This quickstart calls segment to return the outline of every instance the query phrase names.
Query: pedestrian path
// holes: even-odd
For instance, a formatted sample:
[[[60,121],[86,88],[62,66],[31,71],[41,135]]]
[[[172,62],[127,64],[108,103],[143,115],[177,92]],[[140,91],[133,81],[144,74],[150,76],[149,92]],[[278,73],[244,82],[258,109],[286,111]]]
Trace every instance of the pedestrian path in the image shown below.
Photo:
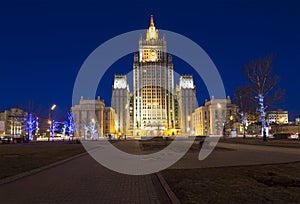
[[[169,199],[155,174],[139,176],[133,176],[116,173],[100,165],[88,155],[85,155],[60,165],[10,183],[5,184],[0,186],[0,203],[6,204],[11,203],[28,203],[32,204],[41,203],[51,203],[59,204],[70,203],[74,204],[91,203],[141,203],[145,204],[150,203],[170,203]]]

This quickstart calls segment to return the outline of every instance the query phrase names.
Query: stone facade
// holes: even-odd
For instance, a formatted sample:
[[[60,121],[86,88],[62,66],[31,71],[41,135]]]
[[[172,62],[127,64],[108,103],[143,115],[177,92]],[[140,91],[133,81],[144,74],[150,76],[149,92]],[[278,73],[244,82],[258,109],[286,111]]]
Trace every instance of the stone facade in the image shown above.
[[[193,135],[223,135],[229,133],[229,134],[234,131],[239,135],[238,109],[237,106],[231,103],[229,96],[227,99],[215,99],[213,96],[210,101],[206,101],[204,105],[196,109],[192,114],[192,131]]]
[[[23,130],[24,126],[24,117],[27,117],[28,115],[29,114],[22,109],[20,108],[12,108],[9,110],[7,110],[0,112],[0,134],[13,135],[25,135],[25,131]]]

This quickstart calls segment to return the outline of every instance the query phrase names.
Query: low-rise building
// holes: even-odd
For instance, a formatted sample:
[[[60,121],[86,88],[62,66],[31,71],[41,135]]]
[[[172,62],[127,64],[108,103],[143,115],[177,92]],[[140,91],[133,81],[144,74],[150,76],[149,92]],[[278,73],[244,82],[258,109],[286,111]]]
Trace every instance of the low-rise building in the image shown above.
[[[117,116],[114,109],[111,107],[105,107],[104,101],[98,96],[97,100],[93,100],[85,99],[82,96],[78,105],[74,105],[71,109],[74,119],[76,128],[76,132],[75,136],[86,139],[99,139],[99,137],[103,137],[107,136],[116,132]]]
[[[275,125],[271,125],[270,132],[271,133],[274,135],[275,134],[291,134],[300,133],[300,125],[292,124],[273,124]]]
[[[7,110],[0,112],[0,134],[3,135],[25,135],[24,126],[25,122],[23,118],[28,116],[28,113],[23,110],[24,109],[18,108],[12,108],[9,110]]]
[[[88,139],[93,139],[93,137],[103,136],[103,119],[104,109],[105,105],[103,100],[101,100],[99,96],[98,96],[97,100],[93,100],[85,99],[81,97],[79,104],[72,107],[71,110],[73,114],[74,119],[76,128],[76,133],[78,137]]]
[[[227,99],[216,99],[212,96],[211,100],[209,101],[206,100],[204,105],[196,109],[192,115],[192,131],[194,135],[218,135],[229,134],[235,131],[235,135],[239,133],[239,128],[238,116],[237,112],[238,110],[237,106],[231,103],[230,97],[227,97]]]
[[[273,111],[267,111],[266,122],[269,124],[287,124],[288,122],[288,111],[280,110],[277,110]]]

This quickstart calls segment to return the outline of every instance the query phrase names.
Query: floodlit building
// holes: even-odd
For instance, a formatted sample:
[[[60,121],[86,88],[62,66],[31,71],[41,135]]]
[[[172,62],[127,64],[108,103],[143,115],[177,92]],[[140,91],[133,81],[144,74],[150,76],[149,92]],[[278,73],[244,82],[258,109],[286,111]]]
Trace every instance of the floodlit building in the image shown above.
[[[114,84],[112,90],[112,104],[111,104],[113,108],[117,114],[117,118],[116,131],[118,131],[118,133],[124,134],[128,134],[128,132],[130,128],[130,111],[132,111],[132,106],[130,110],[130,97],[129,84],[128,86],[126,75],[115,75],[114,78]]]
[[[147,30],[145,39],[141,36],[139,40],[139,53],[134,54],[133,75],[133,96],[134,120],[133,127],[135,135],[162,135],[165,130],[170,130],[175,129],[174,97],[174,78],[172,56],[167,53],[166,40],[165,36],[159,38],[158,30],[155,28],[153,16],[151,16],[149,29]],[[175,134],[173,130],[171,134]]]
[[[25,135],[24,126],[25,122],[24,121],[24,117],[27,117],[28,115],[29,114],[22,109],[20,108],[12,108],[9,110],[7,110],[0,112],[0,134],[5,135]]]
[[[81,97],[79,104],[72,107],[71,110],[72,111],[76,127],[76,132],[78,136],[79,137],[87,139],[96,139],[96,134],[100,137],[104,135],[104,111],[105,105],[103,100],[101,100],[99,96],[98,96],[97,100],[93,100],[83,99],[83,97]]]
[[[299,117],[295,119],[295,123],[298,125],[300,125],[300,117]]]
[[[206,100],[204,105],[196,109],[192,115],[192,131],[194,135],[222,135],[227,133],[230,134],[237,134],[239,133],[238,124],[239,124],[237,118],[238,112],[237,114],[238,109],[236,105],[232,104],[230,98],[224,99],[216,99],[212,96],[211,100],[209,101]]]
[[[87,139],[90,137],[94,138],[95,130],[90,128],[94,121],[98,122],[97,130],[100,137],[107,134],[114,132],[119,135],[126,135],[143,136],[150,135],[154,136],[167,135],[176,135],[181,134],[188,135],[192,134],[192,114],[197,106],[196,95],[196,91],[192,76],[182,76],[176,90],[174,84],[174,68],[171,54],[167,54],[166,40],[165,36],[159,37],[159,33],[154,24],[153,16],[150,17],[150,25],[146,32],[146,38],[141,35],[138,42],[138,53],[134,54],[133,71],[133,92],[130,92],[126,75],[115,75],[112,90],[112,99],[111,108],[105,108],[104,102],[98,98],[98,100],[84,100],[82,97],[79,104],[71,108],[74,115],[78,135]],[[116,121],[113,124],[112,120]]]
[[[203,106],[196,108],[195,110],[192,114],[192,128],[191,132],[193,135],[200,136],[205,136],[210,134],[208,134],[209,132],[209,113],[207,107]]]
[[[108,136],[109,135],[115,134],[117,133],[118,129],[116,129],[118,121],[117,115],[112,107],[105,107],[104,110],[104,121],[103,119],[104,126],[103,124],[104,131],[104,135]],[[118,132],[120,135],[123,133],[119,132]]]
[[[192,114],[195,110],[197,108],[196,89],[194,85],[193,77],[190,75],[186,75],[188,76],[182,76],[180,77],[180,81],[176,88],[178,104],[179,117],[178,118],[180,122],[181,133],[184,135],[190,135],[192,131]]]
[[[267,111],[267,115],[266,120],[268,124],[287,124],[288,122],[288,111],[280,110],[276,110],[274,111]]]

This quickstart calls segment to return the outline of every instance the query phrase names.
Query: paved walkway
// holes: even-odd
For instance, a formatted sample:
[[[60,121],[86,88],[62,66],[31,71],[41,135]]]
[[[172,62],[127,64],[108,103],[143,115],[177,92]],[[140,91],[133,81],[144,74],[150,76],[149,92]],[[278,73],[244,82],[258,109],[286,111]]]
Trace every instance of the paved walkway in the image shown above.
[[[76,159],[72,160],[60,165],[10,183],[6,184],[0,186],[0,203],[6,204],[15,203],[27,203],[25,204],[48,203],[58,204],[65,203],[76,203],[80,204],[87,203],[141,203],[145,204],[150,203],[171,203],[162,187],[156,175],[132,176],[120,174],[109,170],[102,166],[92,159],[89,155],[85,155]]]
[[[28,203],[32,204],[41,203],[110,203],[170,203],[169,199],[161,185],[156,175],[132,176],[120,174],[109,170],[102,166],[92,159],[89,155],[86,155],[67,162],[63,164],[13,182],[6,184],[0,186],[0,203]],[[278,163],[300,161],[300,150],[296,148],[289,148],[251,145],[218,143],[218,148],[207,158],[203,161],[198,160],[199,151],[193,151],[188,153],[179,161],[169,168],[198,168],[245,165]],[[139,147],[138,142],[129,142],[127,141],[114,144],[122,150],[126,149],[133,153],[141,153]]]

